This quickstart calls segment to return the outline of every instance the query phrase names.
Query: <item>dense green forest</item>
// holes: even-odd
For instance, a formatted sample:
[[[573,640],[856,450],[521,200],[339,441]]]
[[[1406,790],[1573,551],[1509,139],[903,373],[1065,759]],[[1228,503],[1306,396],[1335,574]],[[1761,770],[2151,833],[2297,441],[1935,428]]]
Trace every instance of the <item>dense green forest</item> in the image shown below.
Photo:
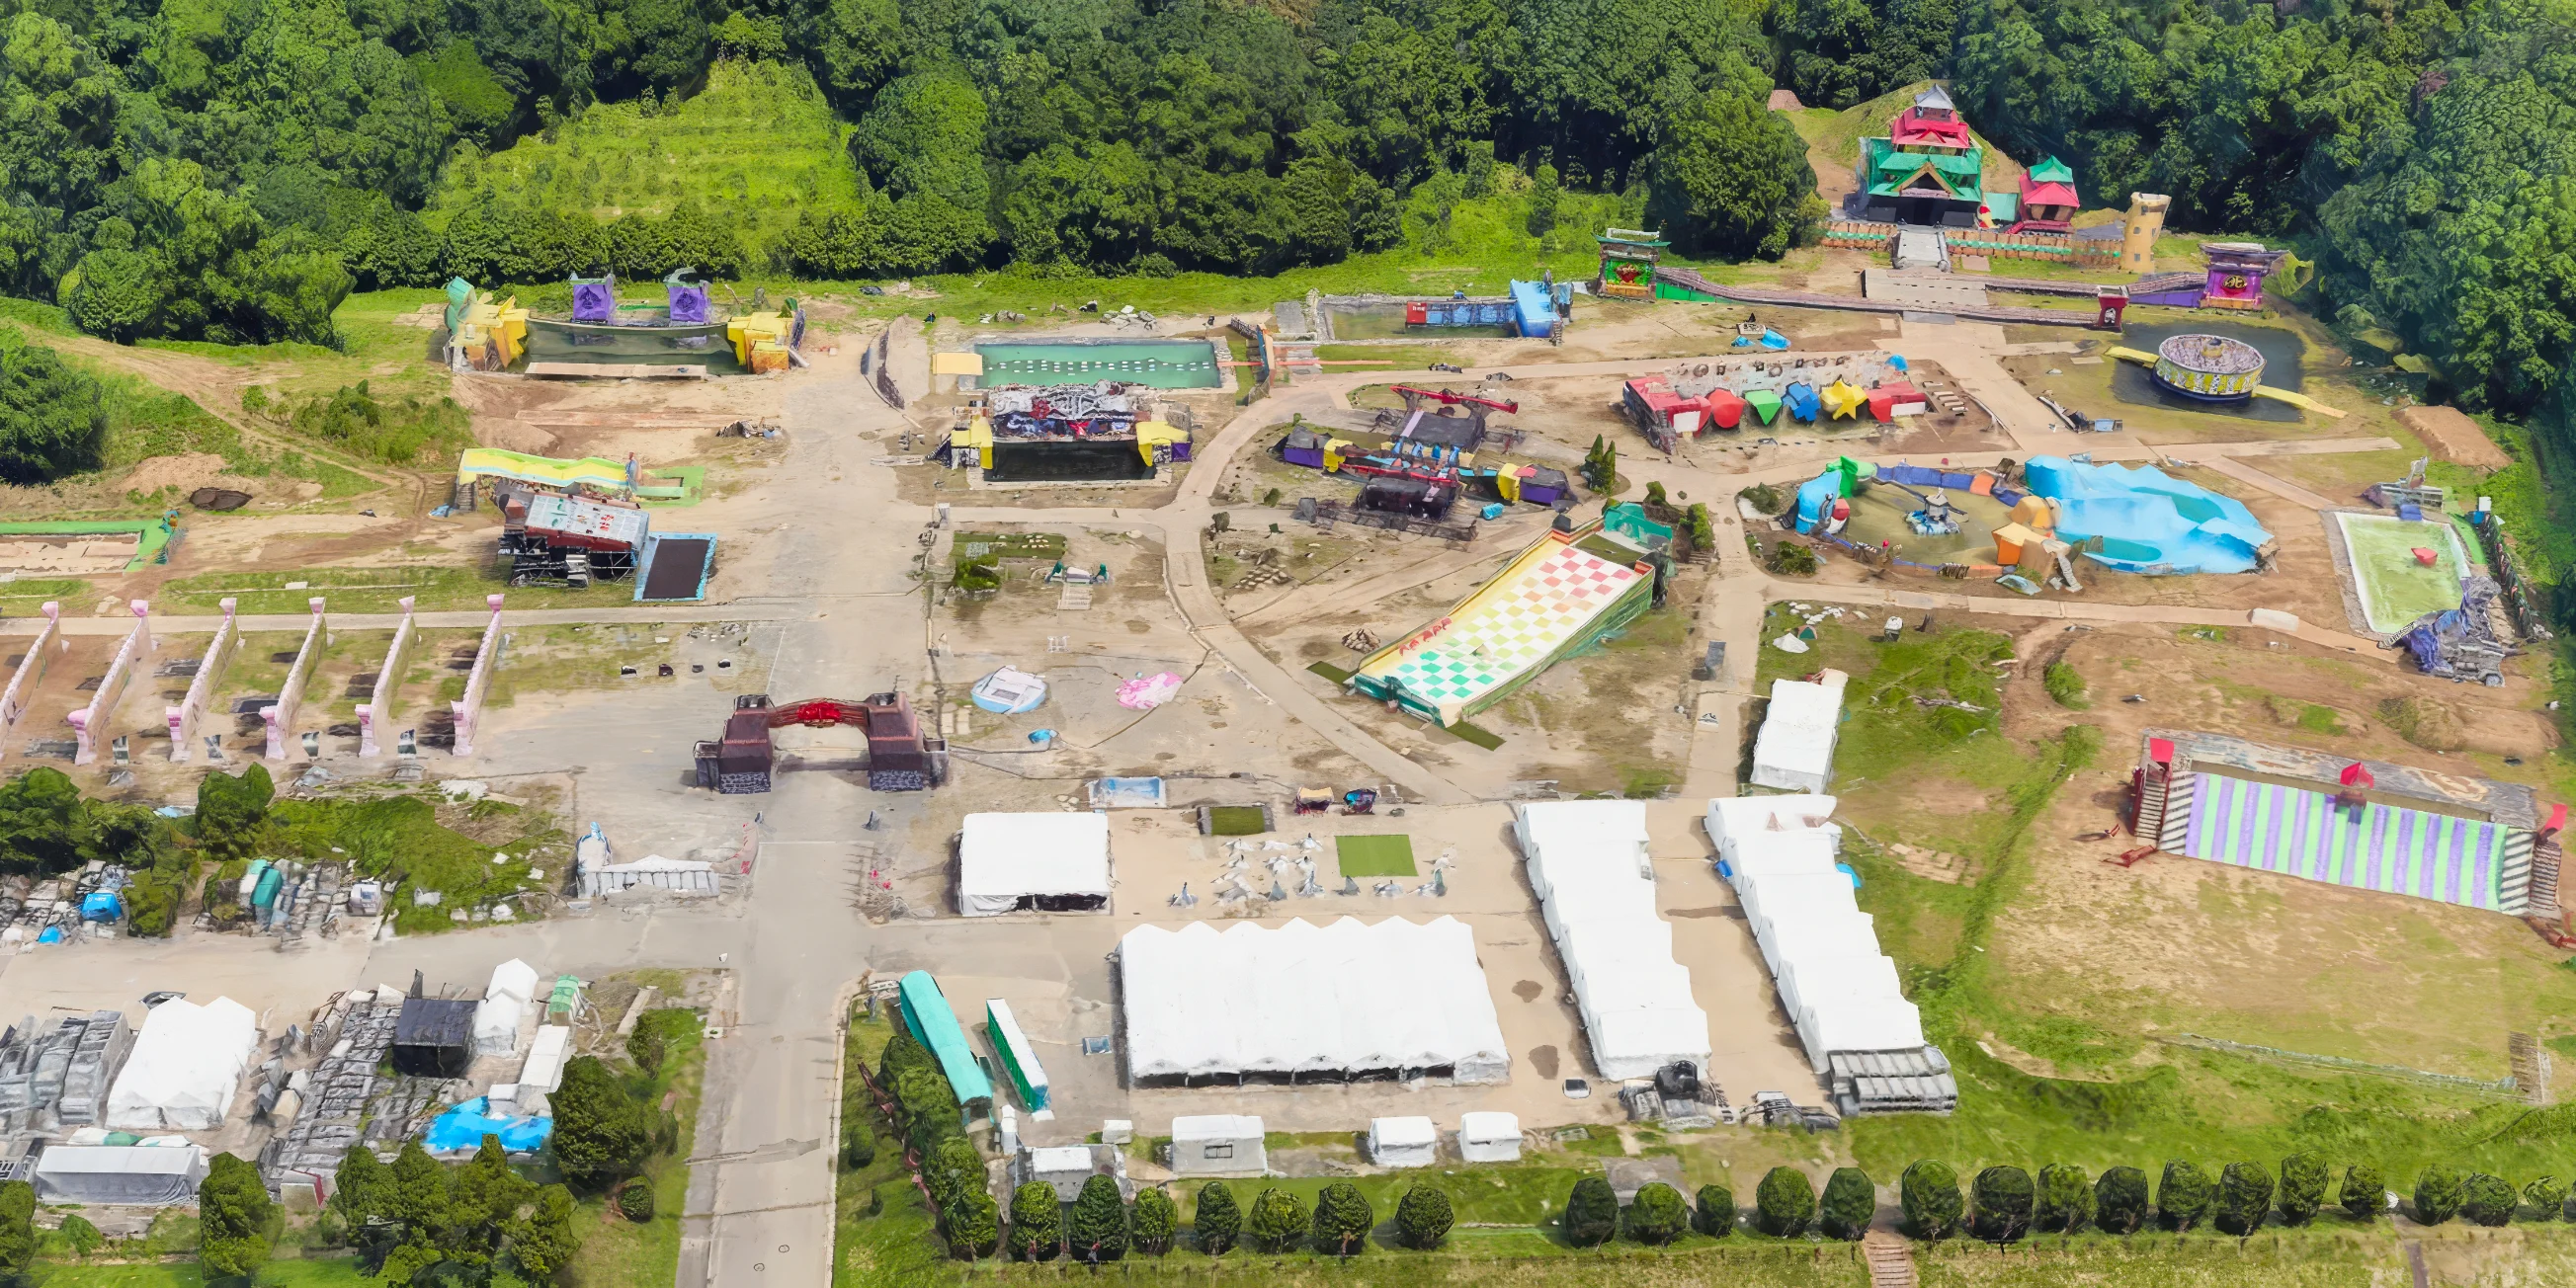
[[[532,282],[605,266],[640,277],[682,266],[836,279],[1021,265],[1038,272],[1264,274],[1403,244],[1423,248],[1457,204],[1503,183],[1530,191],[1532,232],[1554,221],[1558,193],[1606,196],[1702,257],[1778,257],[1816,223],[1804,148],[1764,98],[1777,83],[1824,107],[1850,104],[1927,76],[1947,76],[1977,127],[2024,159],[2053,152],[2073,162],[2091,200],[2116,205],[2134,188],[2171,193],[2175,227],[2293,239],[2321,264],[2330,309],[2353,328],[2388,327],[2438,364],[2451,396],[2520,415],[2550,404],[2568,362],[2576,311],[2565,287],[2576,246],[2576,0],[1025,0],[0,0],[0,290],[61,303],[82,328],[110,337],[330,341],[330,310],[349,290],[468,277]],[[619,145],[641,127],[687,112],[777,150],[730,171]]]

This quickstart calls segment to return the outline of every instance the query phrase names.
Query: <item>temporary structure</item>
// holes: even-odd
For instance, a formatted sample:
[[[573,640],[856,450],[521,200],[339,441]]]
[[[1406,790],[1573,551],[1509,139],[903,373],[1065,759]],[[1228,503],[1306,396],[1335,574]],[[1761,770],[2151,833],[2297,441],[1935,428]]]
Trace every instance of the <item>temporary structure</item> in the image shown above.
[[[109,1094],[105,1126],[134,1131],[190,1131],[214,1129],[222,1125],[258,1040],[256,1016],[245,1006],[221,996],[203,1007],[179,998],[163,1002],[148,1014],[126,1063]]]
[[[1172,1170],[1176,1176],[1257,1175],[1267,1172],[1263,1120],[1257,1116],[1239,1115],[1176,1116],[1172,1123]]]
[[[1871,917],[1858,909],[1852,876],[1831,866],[1831,826],[1801,807],[1796,827],[1777,817],[1755,818],[1712,801],[1708,818],[1711,836],[1729,856],[1723,863],[1813,1071],[1828,1076],[1842,1112],[1948,1111],[1956,1105],[1957,1086],[1943,1053],[1926,1043],[1918,1008],[1904,997],[1894,962],[1880,950]]]
[[[1131,1076],[1143,1085],[1347,1079],[1356,1075],[1445,1076],[1463,1084],[1506,1081],[1510,1060],[1469,926],[1447,916],[1422,924],[1392,918],[1370,926],[1347,916],[1323,927],[1298,919],[1276,929],[1241,922],[1221,932],[1201,921],[1176,930],[1141,925],[1122,937],[1118,951]],[[1270,999],[1257,1008],[1246,1004],[1254,996]]]
[[[1051,1118],[1049,1079],[1032,1046],[1005,999],[988,999],[986,1016],[988,1040],[1024,1105],[1039,1119]]]
[[[550,1093],[559,1087],[570,1053],[571,1028],[565,1026],[545,1025],[537,1030],[517,1082],[521,1096]]]
[[[1839,839],[1840,827],[1828,821],[1837,801],[1831,796],[1804,793],[1798,794],[1715,798],[1710,801],[1703,825],[1722,858],[1731,857],[1733,848],[1741,839],[1754,834],[1823,830]]]
[[[1473,1111],[1462,1115],[1458,1137],[1461,1157],[1469,1162],[1506,1162],[1519,1160],[1522,1144],[1521,1129],[1517,1115],[1492,1111]]]
[[[1373,1117],[1368,1134],[1368,1154],[1375,1165],[1387,1168],[1425,1167],[1435,1164],[1438,1158],[1438,1132],[1432,1120],[1426,1116]]]
[[[938,1060],[960,1105],[971,1108],[992,1101],[993,1088],[967,1043],[962,1027],[933,976],[918,969],[903,976],[898,983],[898,1006],[914,1038]]]
[[[1821,793],[1829,783],[1847,675],[1828,667],[1816,682],[1775,680],[1766,714],[1756,741],[1751,782],[1756,785],[1800,792]]]
[[[513,1054],[517,1049],[519,1031],[538,986],[538,972],[521,960],[514,958],[496,967],[473,1017],[473,1051],[477,1057]]]
[[[1107,816],[1090,812],[968,814],[960,837],[959,906],[965,916],[987,916],[1028,909],[1053,912],[1106,910],[1111,895]]]
[[[1693,999],[1689,972],[1674,959],[1672,926],[1658,915],[1642,803],[1625,801],[1534,802],[1516,807],[1514,830],[1524,852],[1529,880],[1542,901],[1542,916],[1565,966],[1598,1072],[1606,1079],[1645,1078],[1680,1060],[1704,1067],[1711,1050],[1707,1015]]]
[[[411,1076],[449,1078],[462,1076],[471,1064],[477,1002],[460,999],[406,997],[399,1013],[389,1058],[395,1072]]]
[[[198,1186],[208,1174],[207,1152],[196,1145],[183,1143],[175,1146],[105,1145],[90,1146],[59,1144],[46,1147],[36,1162],[32,1178],[39,1201],[47,1203],[159,1207],[196,1202]]]

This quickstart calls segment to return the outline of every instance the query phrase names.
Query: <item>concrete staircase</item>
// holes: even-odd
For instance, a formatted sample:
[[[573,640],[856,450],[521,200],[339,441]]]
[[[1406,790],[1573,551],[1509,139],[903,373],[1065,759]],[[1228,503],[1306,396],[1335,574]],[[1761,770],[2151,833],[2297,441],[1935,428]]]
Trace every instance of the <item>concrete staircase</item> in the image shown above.
[[[1870,1288],[1916,1288],[1918,1280],[1909,1245],[1901,1237],[1886,1231],[1872,1231],[1864,1240],[1862,1249],[1869,1274]]]

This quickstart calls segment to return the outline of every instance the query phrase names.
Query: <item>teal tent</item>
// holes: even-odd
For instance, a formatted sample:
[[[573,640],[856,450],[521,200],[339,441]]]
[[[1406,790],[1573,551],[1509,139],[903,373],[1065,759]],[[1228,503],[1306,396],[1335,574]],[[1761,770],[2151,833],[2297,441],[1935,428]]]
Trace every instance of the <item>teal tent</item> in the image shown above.
[[[970,1108],[979,1102],[990,1103],[994,1089],[967,1044],[964,1031],[932,975],[918,969],[904,976],[899,983],[899,1005],[904,1018],[915,1038],[938,1059],[960,1103]]]

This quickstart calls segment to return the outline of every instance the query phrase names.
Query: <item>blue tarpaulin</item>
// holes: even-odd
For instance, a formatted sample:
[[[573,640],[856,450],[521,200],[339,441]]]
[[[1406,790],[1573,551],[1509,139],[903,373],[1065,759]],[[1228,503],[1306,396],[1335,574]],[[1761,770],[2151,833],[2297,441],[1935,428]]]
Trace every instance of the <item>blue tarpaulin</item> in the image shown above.
[[[80,911],[85,920],[111,922],[121,918],[123,914],[121,901],[115,892],[100,890],[85,896]]]
[[[484,1135],[497,1135],[504,1150],[513,1153],[533,1152],[541,1148],[553,1132],[553,1120],[546,1117],[503,1118],[490,1116],[488,1097],[479,1097],[461,1104],[436,1118],[425,1135],[425,1148],[434,1153],[472,1152],[480,1148]]]

